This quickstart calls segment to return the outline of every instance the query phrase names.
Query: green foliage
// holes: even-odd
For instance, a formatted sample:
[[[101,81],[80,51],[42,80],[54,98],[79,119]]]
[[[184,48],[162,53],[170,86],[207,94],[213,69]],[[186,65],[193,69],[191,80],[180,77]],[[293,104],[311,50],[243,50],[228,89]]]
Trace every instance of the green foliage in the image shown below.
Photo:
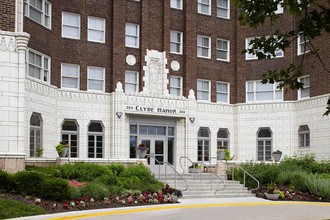
[[[137,177],[141,180],[145,181],[149,183],[154,183],[157,181],[154,175],[149,169],[149,168],[145,166],[142,164],[137,164],[139,165],[135,165],[128,168],[122,172],[120,176],[123,177],[130,178]]]
[[[301,170],[293,170],[295,171],[289,170],[283,170],[278,176],[276,180],[276,182],[280,185],[287,185],[294,189],[305,191],[306,189],[305,181],[305,177],[308,175],[305,171]]]
[[[25,170],[28,171],[32,171],[45,174],[46,175],[48,176],[59,177],[57,178],[61,177],[61,173],[57,166],[38,167],[36,166],[26,166]]]
[[[4,171],[0,170],[0,191],[10,191],[12,188],[14,184],[13,180],[12,175]]]
[[[230,150],[226,149],[224,149],[225,155],[225,159],[226,161],[231,160],[230,154]]]
[[[308,175],[310,176],[306,177],[306,186],[309,192],[318,197],[320,197],[326,199],[330,199],[330,183],[329,179],[319,178],[314,175]]]
[[[118,182],[118,177],[113,173],[112,172],[110,169],[107,174],[103,174],[94,181],[102,183],[108,186],[116,185]]]
[[[93,182],[89,182],[91,183],[86,183],[88,184],[80,189],[82,196],[96,198],[94,199],[99,199],[105,197],[109,195],[109,191],[106,185],[105,185],[101,183]]]
[[[64,150],[64,147],[62,143],[60,143],[56,145],[56,148],[58,155],[61,155]]]
[[[79,189],[79,188],[71,186],[69,186],[68,193],[67,197],[70,199],[73,199],[81,197],[81,193]]]
[[[63,179],[47,177],[48,178],[44,178],[44,180],[42,183],[38,193],[36,194],[31,194],[41,196],[44,198],[48,198],[56,201],[60,201],[71,198],[70,197],[69,188],[70,188],[67,182],[68,181],[63,180]]]
[[[39,173],[31,171],[20,171],[22,172],[18,172],[13,175],[13,179],[15,184],[15,189],[18,193],[32,195],[39,195],[40,190],[42,187],[42,183],[45,176],[44,174]]]
[[[125,166],[123,164],[117,163],[112,163],[106,167],[112,171],[112,172],[118,176],[120,176],[125,169]]]
[[[46,212],[43,208],[33,205],[29,205],[22,202],[12,201],[10,200],[0,199],[0,219],[18,218],[21,217],[27,216],[38,215],[46,214]]]

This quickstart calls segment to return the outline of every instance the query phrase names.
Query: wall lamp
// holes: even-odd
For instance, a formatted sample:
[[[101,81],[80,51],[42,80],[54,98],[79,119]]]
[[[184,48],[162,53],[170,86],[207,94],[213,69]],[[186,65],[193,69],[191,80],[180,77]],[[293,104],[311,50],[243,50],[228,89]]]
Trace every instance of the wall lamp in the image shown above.
[[[190,122],[193,123],[194,123],[195,119],[195,117],[189,117]]]
[[[116,112],[117,117],[120,119],[122,117],[123,113],[124,112]]]

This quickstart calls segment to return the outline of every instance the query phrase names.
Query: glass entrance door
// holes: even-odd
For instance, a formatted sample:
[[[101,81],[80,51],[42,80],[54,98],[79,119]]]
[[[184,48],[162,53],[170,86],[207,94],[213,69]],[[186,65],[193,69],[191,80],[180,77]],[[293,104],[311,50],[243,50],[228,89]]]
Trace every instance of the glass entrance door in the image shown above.
[[[149,148],[147,152],[148,162],[148,163],[150,166],[150,168],[157,167],[158,167],[159,163],[166,161],[166,152],[165,145],[166,147],[165,138],[161,137],[141,137],[139,143],[143,143],[144,144]]]

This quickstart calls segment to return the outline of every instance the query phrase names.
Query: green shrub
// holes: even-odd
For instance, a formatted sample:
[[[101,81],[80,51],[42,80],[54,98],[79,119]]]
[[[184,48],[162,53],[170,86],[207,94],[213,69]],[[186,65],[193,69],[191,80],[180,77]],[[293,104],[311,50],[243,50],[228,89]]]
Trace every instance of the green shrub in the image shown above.
[[[52,166],[42,167],[30,166],[26,166],[25,170],[28,171],[32,171],[42,173],[46,175],[55,177],[59,178],[61,177],[61,173],[59,169],[57,167],[59,166]]]
[[[4,171],[1,171],[0,169],[0,191],[9,191],[14,188],[13,187],[14,184],[12,175]]]
[[[62,179],[50,177],[46,178],[45,178],[41,185],[40,192],[41,193],[37,193],[44,198],[48,198],[57,201],[62,201],[70,198],[70,188],[67,181]]]
[[[305,171],[299,170],[292,171],[288,170],[280,173],[277,178],[276,181],[278,184],[283,186],[286,185],[290,186],[290,188],[291,188],[304,191],[306,190],[305,179],[305,178],[308,174]]]
[[[149,183],[154,183],[157,181],[154,175],[150,170],[150,169],[142,164],[138,164],[130,167],[124,170],[120,176],[122,177],[131,178],[136,177],[140,179],[140,180],[144,180]]]
[[[314,175],[308,175],[306,178],[305,183],[307,188],[310,193],[318,197],[320,197],[324,199],[330,199],[330,181],[327,179],[319,178]]]
[[[32,195],[39,195],[40,190],[42,187],[42,183],[45,176],[44,174],[39,173],[31,171],[20,171],[22,172],[18,172],[13,175],[13,180],[15,185],[15,189],[18,193]]]
[[[113,173],[112,172],[110,169],[107,174],[104,174],[97,178],[96,179],[95,181],[98,182],[102,183],[108,186],[116,185],[118,182],[118,177]]]
[[[93,182],[89,182],[86,186],[82,187],[80,191],[81,191],[82,196],[96,198],[94,199],[99,199],[109,195],[109,191],[106,185],[105,185],[101,183]]]
[[[71,199],[73,199],[81,197],[81,195],[80,188],[75,187],[71,186],[69,186],[68,194],[68,198]]]
[[[300,170],[304,170],[309,173],[315,173],[317,170],[319,166],[319,163],[315,160],[315,156],[311,154],[303,156],[298,157],[298,156],[289,157],[285,157],[282,161],[281,159],[280,166],[282,167],[289,170],[295,170],[299,169]]]
[[[112,163],[106,167],[111,170],[115,175],[120,176],[123,172],[126,169],[124,165],[119,163]]]

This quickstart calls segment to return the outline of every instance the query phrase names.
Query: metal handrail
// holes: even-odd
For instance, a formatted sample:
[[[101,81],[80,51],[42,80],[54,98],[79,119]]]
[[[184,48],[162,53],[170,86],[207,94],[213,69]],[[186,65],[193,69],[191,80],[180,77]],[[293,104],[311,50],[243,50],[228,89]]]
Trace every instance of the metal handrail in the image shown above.
[[[219,191],[221,191],[225,189],[226,185],[225,181],[219,176],[203,162],[193,162],[189,157],[185,156],[181,156],[179,160],[179,164],[184,174],[184,169],[181,162],[183,158],[188,160],[192,163],[196,163],[201,164],[209,170],[211,175],[211,191],[213,188],[213,177],[212,173],[213,174],[223,183],[223,188],[221,189],[217,189],[215,190],[215,194]],[[201,172],[200,174],[200,180],[201,178]]]
[[[255,190],[259,189],[260,185],[260,182],[253,176],[243,168],[239,165],[234,162],[229,163],[232,164],[234,164],[236,166],[241,170],[243,171],[243,178],[244,176],[243,183],[243,184],[245,188],[246,178],[246,174],[251,177],[251,178],[257,182],[257,188],[252,189],[250,190]],[[236,169],[232,169],[232,180],[234,180],[234,170]]]
[[[174,188],[176,188],[177,175],[182,179],[185,183],[185,189],[181,190],[182,191],[186,191],[188,188],[188,184],[187,182],[173,166],[168,162],[160,162],[155,156],[151,156],[149,155],[148,154],[147,159],[151,157],[155,159],[155,160],[159,165],[163,164],[167,165],[165,167],[165,182],[167,182],[167,166],[168,166],[174,171],[176,175],[175,176],[174,184]],[[160,180],[160,165],[159,167],[159,172],[158,176]]]

